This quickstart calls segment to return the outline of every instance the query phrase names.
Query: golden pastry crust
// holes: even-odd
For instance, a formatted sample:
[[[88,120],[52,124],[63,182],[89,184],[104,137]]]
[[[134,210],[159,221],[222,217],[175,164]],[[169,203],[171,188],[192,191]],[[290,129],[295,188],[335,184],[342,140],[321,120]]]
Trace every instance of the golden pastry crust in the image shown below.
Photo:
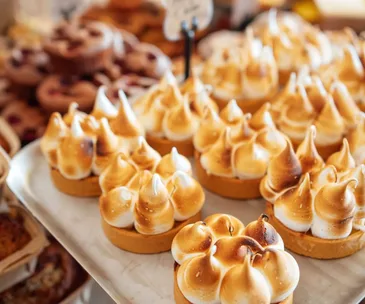
[[[175,262],[174,267],[174,297],[176,304],[193,304],[185,298],[177,284],[177,273],[180,266]],[[292,304],[293,302],[293,295],[292,293],[289,297],[282,301],[276,304]]]
[[[54,184],[58,190],[69,195],[80,197],[96,197],[101,195],[101,190],[99,184],[99,177],[93,175],[83,179],[77,180],[71,180],[66,178],[60,174],[59,170],[50,167],[51,173],[51,177]]]
[[[331,240],[314,237],[309,233],[296,232],[283,225],[274,215],[273,205],[270,203],[266,203],[266,213],[269,217],[269,221],[274,227],[283,239],[286,248],[298,254],[318,259],[333,259],[342,258],[353,254],[365,247],[365,233],[354,229],[350,236],[340,239]]]
[[[170,250],[172,242],[176,234],[184,227],[189,224],[191,224],[201,219],[201,212],[198,212],[197,214],[188,219],[184,221],[178,222],[176,221],[173,228],[166,232],[160,234],[152,235],[144,235],[139,233],[134,229],[127,229],[117,228],[110,225],[102,218],[102,227],[105,234],[109,241],[119,248],[130,252],[144,254],[150,254],[164,252]]]
[[[222,196],[234,199],[252,199],[261,197],[260,190],[259,191],[260,182],[262,178],[254,179],[247,179],[243,180],[236,178],[232,178],[224,177],[213,175],[209,175],[206,171],[202,166],[200,162],[200,158],[201,154],[196,151],[194,152],[196,173],[200,184],[210,191]]]
[[[193,156],[194,152],[194,148],[193,144],[192,139],[190,139],[182,141],[174,141],[164,138],[160,138],[152,136],[147,134],[146,137],[148,144],[154,149],[159,152],[162,156],[170,153],[172,148],[176,147],[180,154],[185,155],[183,156],[189,157]]]

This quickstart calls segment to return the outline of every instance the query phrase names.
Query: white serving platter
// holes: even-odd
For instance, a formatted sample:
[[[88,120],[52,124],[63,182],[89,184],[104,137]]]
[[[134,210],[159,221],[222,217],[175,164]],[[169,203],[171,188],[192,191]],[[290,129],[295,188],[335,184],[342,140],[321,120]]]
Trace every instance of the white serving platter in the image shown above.
[[[12,160],[10,173],[8,179],[8,184],[12,191],[22,200],[25,205],[91,275],[117,303],[137,303],[162,304],[173,303],[173,259],[169,252],[161,254],[149,255],[139,255],[126,252],[114,247],[103,234],[100,224],[100,218],[97,198],[91,199],[83,199],[71,197],[57,191],[50,180],[48,165],[42,155],[39,146],[39,140],[22,149]],[[300,267],[301,273],[300,281],[295,293],[294,300],[295,304],[357,304],[365,297],[365,249],[352,256],[341,260],[324,261],[316,260],[294,255]],[[265,208],[263,200],[240,201],[228,200],[206,192],[206,202],[203,212],[204,217],[213,213],[229,213],[236,216],[246,224],[258,218]]]

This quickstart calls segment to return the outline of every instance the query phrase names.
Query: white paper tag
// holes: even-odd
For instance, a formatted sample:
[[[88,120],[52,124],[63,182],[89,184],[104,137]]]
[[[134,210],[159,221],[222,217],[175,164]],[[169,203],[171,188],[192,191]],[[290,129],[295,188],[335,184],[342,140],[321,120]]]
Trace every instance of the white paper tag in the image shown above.
[[[212,0],[165,0],[166,12],[166,16],[164,24],[164,33],[167,39],[173,41],[178,40],[182,37],[181,34],[181,24],[184,20],[187,22],[189,27],[190,27],[193,17],[196,17],[198,22],[198,31],[206,28],[212,20],[214,8]]]

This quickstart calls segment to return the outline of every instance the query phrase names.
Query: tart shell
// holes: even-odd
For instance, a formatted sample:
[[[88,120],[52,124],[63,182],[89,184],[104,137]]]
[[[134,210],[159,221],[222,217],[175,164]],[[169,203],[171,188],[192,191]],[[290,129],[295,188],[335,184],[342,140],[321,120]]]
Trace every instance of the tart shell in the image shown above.
[[[175,262],[174,267],[174,297],[176,304],[193,304],[185,298],[177,284],[177,273],[180,266]],[[275,304],[292,304],[293,302],[293,294],[292,294],[284,300]]]
[[[162,252],[169,251],[171,248],[172,242],[176,234],[184,227],[189,224],[194,223],[201,219],[201,212],[198,212],[197,214],[186,220],[181,222],[176,221],[174,227],[170,230],[166,232],[160,234],[154,235],[146,235],[138,233],[135,229],[129,229],[117,228],[110,225],[102,218],[102,226],[104,233],[111,243],[117,247],[124,250],[135,253],[146,254],[160,253]]]
[[[61,175],[58,169],[51,168],[51,177],[54,184],[58,190],[66,194],[79,197],[96,197],[101,195],[101,190],[99,184],[99,176],[92,176],[79,180],[72,180],[68,179]]]
[[[283,225],[274,215],[274,209],[272,203],[266,202],[266,213],[269,217],[269,223],[273,225],[284,241],[285,247],[295,253],[305,256],[318,259],[333,259],[342,258],[354,254],[365,246],[365,233],[361,231],[355,230],[347,238],[331,240],[318,238],[311,235],[312,234],[297,232],[292,230]]]
[[[257,179],[253,179],[241,180],[237,178],[230,178],[213,175],[208,174],[205,170],[201,165],[200,160],[200,154],[197,150],[194,154],[195,159],[195,163],[196,173],[198,180],[203,187],[212,192],[224,197],[235,199],[249,199],[260,198],[261,196],[259,188],[260,186],[261,178]]]
[[[149,145],[156,150],[163,156],[170,153],[172,148],[176,147],[179,153],[187,157],[189,157],[193,156],[194,152],[194,147],[191,139],[186,140],[182,141],[172,141],[165,138],[160,138],[152,136],[147,134],[146,138]]]

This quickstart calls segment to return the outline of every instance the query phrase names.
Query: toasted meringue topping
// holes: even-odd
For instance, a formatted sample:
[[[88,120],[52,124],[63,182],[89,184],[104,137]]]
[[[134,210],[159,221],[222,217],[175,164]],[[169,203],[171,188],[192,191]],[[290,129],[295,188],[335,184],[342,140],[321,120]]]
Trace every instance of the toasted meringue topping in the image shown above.
[[[219,138],[208,151],[204,152],[201,156],[200,161],[202,166],[209,174],[213,174],[218,176],[229,177],[234,177],[232,166],[232,151],[233,147],[230,141],[230,128],[226,128],[221,134]]]
[[[287,227],[292,230],[300,232],[307,232],[311,227],[313,219],[313,196],[311,190],[310,180],[309,173],[307,173],[301,183],[285,191],[275,202],[274,207],[274,211],[275,217]]]
[[[174,209],[170,201],[167,189],[158,174],[154,174],[148,182],[142,186],[139,192],[139,197],[136,203],[134,211],[135,221],[135,228],[140,234],[152,235],[162,233],[171,229],[174,224]]]
[[[251,128],[255,130],[260,130],[266,127],[275,127],[273,120],[269,111],[270,107],[271,107],[270,103],[265,103],[252,117],[249,122]]]
[[[132,165],[127,161],[127,157],[122,153],[118,153],[102,173],[99,178],[99,184],[104,194],[111,190],[117,187],[121,186],[125,186],[137,172],[133,165]]]
[[[259,244],[265,248],[269,246],[284,250],[284,244],[280,236],[272,225],[268,223],[268,217],[265,215],[261,215],[257,221],[252,222],[247,225],[244,231],[244,235],[248,236],[258,241]]]
[[[190,93],[194,93],[198,94],[206,90],[206,88],[205,86],[198,76],[198,74],[196,70],[192,70],[192,72],[188,79],[187,79],[181,87],[180,89],[182,93],[183,94]]]
[[[252,140],[246,143],[236,146],[232,153],[232,166],[234,169],[234,173],[238,178],[243,179],[255,179],[260,178],[264,176],[266,172],[269,159],[269,153],[264,149],[260,145],[256,144],[254,140]]]
[[[358,183],[354,193],[358,209],[364,209],[365,207],[365,165],[363,164],[361,165],[348,171],[347,174],[342,177],[341,180],[345,180],[349,179],[354,178],[356,179]]]
[[[162,124],[163,131],[166,137],[171,140],[180,141],[191,139],[197,130],[199,125],[199,119],[196,114],[192,113],[189,106],[189,101],[186,95],[182,104],[169,110],[164,117]]]
[[[231,128],[231,133],[230,140],[233,146],[234,145],[240,144],[242,143],[246,143],[252,139],[255,135],[255,130],[251,129],[248,123],[248,119],[252,116],[249,114],[243,115],[243,119],[241,123]]]
[[[266,252],[262,255],[256,255],[254,258],[253,265],[265,278],[269,284],[271,296],[271,303],[278,303],[283,301],[293,293],[299,281],[300,272],[297,264],[294,258],[286,252],[281,250],[271,250]]]
[[[111,119],[116,117],[118,113],[118,111],[108,98],[106,95],[106,88],[105,86],[101,86],[98,90],[93,110],[92,109],[91,115],[98,119],[98,120],[104,117]]]
[[[318,192],[322,187],[323,186],[329,183],[335,183],[337,180],[337,172],[336,168],[332,165],[328,165],[323,168],[317,171],[313,172],[311,172],[311,176],[312,188],[315,192]]]
[[[177,85],[168,85],[165,92],[164,93],[161,97],[161,103],[164,107],[168,109],[181,105],[183,101],[183,97]]]
[[[238,264],[229,270],[223,279],[220,292],[221,302],[225,304],[232,303],[271,303],[271,295],[269,286],[264,276],[260,272],[260,271],[252,267],[250,259],[250,254],[245,256],[243,264]]]
[[[303,142],[299,146],[297,150],[296,154],[301,164],[302,169],[303,173],[311,171],[319,170],[324,166],[324,162],[317,150],[314,143],[316,135],[316,128],[312,125],[308,130],[305,138]]]
[[[340,151],[333,154],[328,158],[327,163],[327,164],[335,166],[338,172],[343,172],[349,169],[355,168],[355,161],[351,155],[349,147],[348,142],[345,138],[343,141],[343,145]]]
[[[91,175],[91,170],[94,152],[95,152],[95,146],[93,138],[86,135],[80,126],[79,117],[75,115],[71,128],[71,132],[66,136],[61,139],[57,148],[57,155],[58,169],[63,176],[69,179],[81,179]]]
[[[232,99],[225,107],[220,113],[220,118],[229,126],[236,126],[240,124],[244,118],[244,115],[242,111],[238,106],[236,102],[236,100]]]
[[[63,116],[63,120],[64,122],[67,126],[71,126],[75,116],[79,116],[79,117],[81,120],[87,116],[86,114],[78,110],[78,104],[74,102],[73,102],[69,105],[68,112]]]
[[[138,169],[143,170],[148,170],[153,171],[156,167],[159,162],[160,162],[161,158],[160,154],[156,151],[150,146],[148,144],[144,138],[143,137],[139,137],[137,147],[136,147],[131,155],[131,159]]]
[[[133,111],[130,106],[126,96],[121,89],[119,92],[120,103],[118,113],[116,117],[110,122],[111,127],[114,133],[120,136],[128,138],[135,138],[139,136],[144,136],[144,130],[138,121]]]
[[[350,148],[353,156],[357,165],[361,164],[365,164],[365,115],[362,113],[360,121],[354,129],[350,131],[347,137]]]
[[[205,195],[203,190],[200,184],[188,174],[182,171],[176,171],[167,185],[167,188],[170,194],[171,198],[171,202],[174,207],[175,211],[174,219],[178,221],[182,221],[187,219],[193,216],[198,213],[201,209],[205,200]]]
[[[269,164],[268,169],[267,175],[268,179],[267,180],[268,184],[272,189],[276,191],[280,191],[296,184],[297,184],[302,173],[301,166],[299,160],[296,156],[292,147],[291,143],[287,140],[286,147],[278,154],[272,158]]]
[[[112,131],[106,118],[102,118],[100,125],[100,128],[96,138],[96,147],[94,160],[92,168],[95,175],[100,175],[101,173],[115,156],[118,152],[122,152],[126,155],[128,155],[128,145],[124,144],[122,139],[117,137]]]
[[[214,237],[210,229],[206,224],[200,221],[193,224],[188,225],[181,229],[174,239],[172,243],[171,251],[174,258],[177,263],[181,265],[185,261],[189,259],[202,253],[207,253],[211,246],[214,240]]]
[[[123,228],[132,227],[134,222],[133,212],[136,199],[136,194],[125,187],[118,187],[101,196],[100,199],[100,211],[102,216],[107,223],[112,226],[119,228]]]
[[[182,171],[186,173],[191,175],[192,174],[192,170],[191,165],[188,159],[184,156],[178,153],[177,148],[173,147],[170,153],[162,157],[162,158],[157,166],[155,171],[163,178],[167,178],[171,176],[174,172],[178,171]]]
[[[345,132],[345,124],[343,119],[337,109],[331,96],[322,110],[316,120],[314,124],[317,130],[317,136],[315,140],[316,144],[321,145],[327,145],[337,143],[341,141]]]
[[[204,116],[200,123],[200,125],[196,133],[193,138],[194,147],[197,151],[202,152],[205,150],[210,148],[218,139],[220,135],[224,128],[224,124],[219,117],[217,113],[212,110],[211,108],[207,108]]]
[[[177,272],[177,282],[180,290],[189,302],[206,304],[213,303],[259,303],[276,303],[283,300],[292,294],[299,281],[299,269],[294,259],[288,254],[283,251],[284,246],[280,237],[272,226],[266,222],[264,214],[258,220],[248,225],[246,229],[238,219],[225,214],[216,214],[208,217],[205,222],[200,222],[186,226],[176,235],[172,245],[172,253],[176,262],[180,265]]]
[[[357,180],[353,178],[337,183],[331,183],[323,186],[316,195],[314,203],[316,217],[315,215],[311,230],[314,236],[326,239],[338,239],[348,237],[352,230],[352,223],[355,212],[356,200],[353,191],[357,184]]]
[[[57,167],[57,153],[56,153],[59,141],[68,134],[69,130],[68,128],[62,119],[61,115],[58,113],[53,113],[51,116],[47,126],[47,128],[41,140],[40,146],[43,153],[46,157],[49,164],[53,167]]]
[[[244,225],[235,217],[229,215],[223,214],[213,214],[205,219],[205,223],[212,229],[212,231],[217,238],[219,238],[227,236],[236,236],[241,235],[244,229]]]
[[[286,146],[286,142],[287,138],[280,132],[274,127],[266,127],[257,133],[256,140],[255,138],[256,143],[260,145],[264,148],[269,152],[271,156],[276,155],[283,150]]]
[[[145,185],[148,181],[152,179],[153,174],[151,171],[145,170],[139,170],[135,175],[134,174],[126,185],[131,191],[138,191],[141,189],[142,185]]]

